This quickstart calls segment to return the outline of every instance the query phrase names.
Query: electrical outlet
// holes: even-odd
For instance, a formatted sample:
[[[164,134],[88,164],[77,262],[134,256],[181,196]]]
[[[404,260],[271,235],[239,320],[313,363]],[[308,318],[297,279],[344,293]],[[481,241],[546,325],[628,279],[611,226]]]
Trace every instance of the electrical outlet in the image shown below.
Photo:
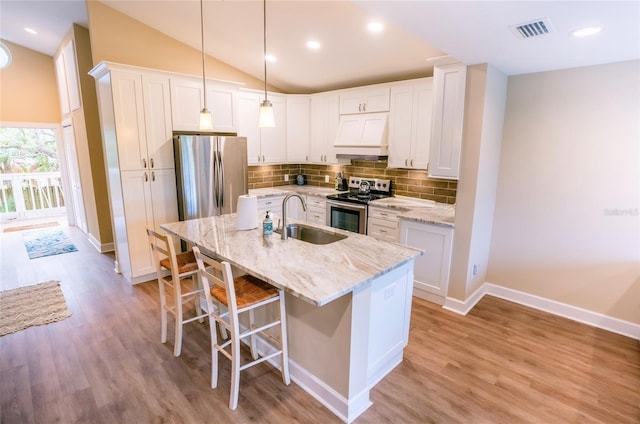
[[[285,182],[289,181],[289,175],[287,174],[284,175],[284,180]]]
[[[327,175],[325,175],[325,182],[328,183],[330,182],[329,176]]]
[[[478,274],[479,270],[479,265],[475,264],[473,266],[472,272],[473,276],[476,276]]]

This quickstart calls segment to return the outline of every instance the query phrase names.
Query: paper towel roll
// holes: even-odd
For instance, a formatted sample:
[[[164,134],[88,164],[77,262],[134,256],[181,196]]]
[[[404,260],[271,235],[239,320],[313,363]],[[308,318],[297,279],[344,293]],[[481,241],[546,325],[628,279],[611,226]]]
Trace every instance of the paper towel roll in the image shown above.
[[[245,230],[254,229],[258,227],[257,210],[257,197],[253,195],[242,195],[238,197],[237,206],[237,211],[236,230]]]

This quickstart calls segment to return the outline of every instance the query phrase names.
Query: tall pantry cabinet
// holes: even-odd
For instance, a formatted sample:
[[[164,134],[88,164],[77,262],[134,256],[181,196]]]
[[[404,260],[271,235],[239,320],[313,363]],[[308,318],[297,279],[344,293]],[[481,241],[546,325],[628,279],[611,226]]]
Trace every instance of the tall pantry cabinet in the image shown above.
[[[132,284],[154,278],[155,269],[146,233],[145,227],[159,229],[160,224],[178,220],[176,185],[173,151],[169,76],[119,65],[103,63],[90,72],[97,82],[110,201],[116,249],[116,270],[121,272]]]

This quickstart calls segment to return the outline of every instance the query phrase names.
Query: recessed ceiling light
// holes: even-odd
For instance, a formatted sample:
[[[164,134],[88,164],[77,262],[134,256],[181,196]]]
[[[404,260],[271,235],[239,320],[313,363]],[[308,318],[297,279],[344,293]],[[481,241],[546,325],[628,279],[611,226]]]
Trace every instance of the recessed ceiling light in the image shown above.
[[[368,30],[372,32],[381,32],[384,28],[383,24],[379,22],[370,22],[367,26]]]
[[[25,31],[31,34],[37,35],[37,31],[34,30],[30,28],[26,27],[25,26]]]
[[[308,48],[315,50],[319,49],[321,46],[319,42],[314,40],[308,40],[306,44]]]
[[[576,37],[582,37],[594,35],[600,32],[602,28],[599,26],[589,26],[572,31],[571,34]]]
[[[268,54],[265,56],[265,60],[272,63],[277,62],[277,58],[274,56],[270,54]]]

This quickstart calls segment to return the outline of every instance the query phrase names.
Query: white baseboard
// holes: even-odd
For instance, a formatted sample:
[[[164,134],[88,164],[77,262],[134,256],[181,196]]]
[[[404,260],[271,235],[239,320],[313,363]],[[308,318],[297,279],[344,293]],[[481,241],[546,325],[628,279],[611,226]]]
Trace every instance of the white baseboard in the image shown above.
[[[88,239],[92,246],[94,246],[98,252],[103,253],[114,251],[114,243],[106,243],[102,244],[91,234],[86,234],[88,235]]]
[[[465,315],[481,300],[484,295],[490,295],[496,297],[556,315],[632,338],[640,341],[640,324],[634,323],[591,311],[575,306],[559,302],[553,300],[486,282],[464,302],[450,297],[446,299],[443,308],[460,314]]]

